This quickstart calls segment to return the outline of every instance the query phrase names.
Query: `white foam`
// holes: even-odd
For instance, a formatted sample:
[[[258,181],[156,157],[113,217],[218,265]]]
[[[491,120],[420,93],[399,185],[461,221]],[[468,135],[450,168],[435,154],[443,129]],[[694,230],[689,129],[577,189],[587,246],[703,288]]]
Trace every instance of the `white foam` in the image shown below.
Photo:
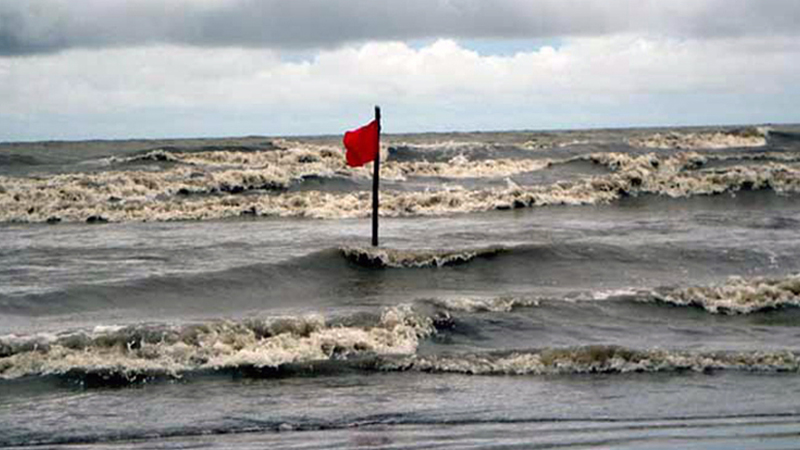
[[[408,142],[402,141],[394,142],[390,145],[393,147],[406,147],[418,149],[429,150],[464,151],[473,148],[481,148],[493,145],[484,142],[474,141],[465,141],[449,140],[443,141],[430,142]]]
[[[467,262],[477,257],[493,255],[505,251],[505,249],[498,247],[458,250],[429,250],[419,249],[407,250],[378,247],[344,247],[339,249],[346,258],[359,264],[375,267],[408,268],[439,267]]]
[[[633,146],[647,148],[688,150],[737,148],[746,147],[761,147],[767,144],[766,137],[768,130],[764,128],[753,128],[744,130],[727,132],[723,131],[711,132],[689,133],[672,132],[664,133],[657,133],[647,136],[630,139],[629,143]]]
[[[158,330],[117,329],[111,327],[90,335],[75,335],[58,339],[43,347],[36,348],[23,342],[8,343],[0,341],[4,345],[15,345],[9,356],[0,358],[0,378],[9,379],[33,375],[64,374],[72,371],[91,372],[111,372],[132,378],[142,374],[162,374],[176,376],[188,371],[233,368],[248,366],[260,368],[281,366],[286,364],[342,358],[360,354],[393,355],[415,353],[420,339],[434,332],[433,324],[429,318],[417,315],[408,305],[385,309],[376,324],[363,326],[331,326],[320,316],[274,318],[263,321],[250,320],[243,322],[220,321],[180,327],[168,327]]]
[[[607,300],[610,298],[631,296],[635,296],[641,293],[641,291],[636,289],[630,288],[625,288],[623,289],[615,289],[603,291],[598,291],[594,293],[594,299],[599,300]]]
[[[68,221],[83,221],[94,215],[112,221],[154,221],[214,219],[248,214],[325,219],[368,217],[372,211],[369,192],[335,193],[313,191],[274,193],[262,195],[214,195],[206,196],[176,195],[181,192],[224,191],[236,186],[248,189],[267,189],[286,185],[294,177],[314,173],[320,175],[322,168],[316,167],[307,172],[298,169],[271,167],[258,170],[236,169],[196,173],[191,167],[180,167],[161,172],[109,172],[98,174],[59,175],[43,179],[0,177],[0,222],[41,222],[53,217]],[[583,158],[610,168],[612,173],[569,182],[558,182],[551,185],[520,186],[513,183],[504,188],[468,189],[446,185],[436,190],[416,191],[384,191],[381,195],[381,215],[391,217],[440,215],[550,205],[592,205],[612,202],[624,196],[646,194],[682,197],[717,194],[745,189],[770,189],[780,193],[800,192],[800,170],[795,166],[770,162],[756,166],[736,166],[713,170],[696,170],[706,164],[707,158],[692,151],[668,156],[654,154],[635,156],[622,153],[598,153]]]
[[[392,179],[404,179],[409,176],[439,177],[456,179],[465,178],[490,178],[505,177],[516,174],[541,170],[551,166],[550,160],[523,160],[499,159],[472,161],[463,155],[459,155],[446,162],[388,162],[381,170],[386,172],[386,176]]]
[[[509,312],[516,308],[538,306],[539,302],[537,299],[513,297],[481,298],[449,298],[433,299],[429,302],[438,307],[443,308],[449,311],[456,311],[472,313],[481,312]]]
[[[729,161],[735,161],[739,160],[746,161],[773,161],[787,163],[791,163],[800,162],[800,154],[784,152],[762,152],[760,153],[734,153],[714,154],[704,155],[708,160]]]
[[[800,306],[800,275],[794,275],[783,278],[768,278],[760,277],[748,279],[739,277],[732,277],[722,285],[706,287],[693,287],[673,290],[668,292],[654,294],[657,299],[664,302],[681,306],[698,306],[711,313],[734,314],[744,314],[787,306]]]
[[[384,370],[412,370],[432,372],[459,373],[477,375],[544,375],[602,373],[662,372],[688,371],[701,372],[713,370],[733,370],[757,372],[800,372],[800,358],[790,351],[737,353],[711,352],[696,352],[665,350],[634,350],[611,346],[589,346],[573,348],[548,349],[500,354],[485,354],[414,356],[386,361]]]

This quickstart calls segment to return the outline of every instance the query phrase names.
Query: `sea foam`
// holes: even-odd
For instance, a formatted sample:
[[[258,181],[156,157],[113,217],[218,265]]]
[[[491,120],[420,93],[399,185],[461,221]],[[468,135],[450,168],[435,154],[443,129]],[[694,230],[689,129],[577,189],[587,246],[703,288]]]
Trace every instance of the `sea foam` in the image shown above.
[[[656,300],[666,303],[682,306],[696,306],[702,308],[711,313],[728,314],[745,314],[788,306],[800,306],[800,275],[792,275],[787,277],[777,278],[758,277],[752,278],[732,277],[722,284],[715,286],[679,288],[653,294]]]
[[[131,381],[151,376],[166,376],[179,377],[186,372],[247,367],[274,368],[289,364],[345,358],[362,355],[415,354],[420,339],[434,332],[432,320],[415,312],[408,306],[385,308],[373,322],[349,326],[330,323],[320,315],[258,319],[239,321],[222,320],[191,325],[169,326],[146,325],[67,333],[56,336],[0,336],[0,378],[11,379],[25,376],[62,375],[76,372],[108,374]]]
[[[493,247],[459,250],[422,250],[416,249],[410,250],[369,247],[344,247],[339,250],[345,258],[353,262],[367,267],[386,268],[410,268],[439,267],[466,263],[478,257],[488,257],[507,251],[501,247]]]
[[[293,161],[256,168],[229,168],[198,171],[195,166],[179,166],[160,171],[117,171],[37,177],[0,177],[0,222],[82,221],[146,221],[201,220],[249,215],[333,219],[367,217],[372,213],[370,192],[284,191],[288,186],[308,176],[368,177],[368,169],[362,168],[345,173],[341,168],[343,160],[317,148],[319,160],[305,159],[302,152],[289,158]],[[571,159],[592,161],[609,169],[611,173],[544,185],[521,186],[509,180],[505,187],[469,188],[460,185],[438,184],[424,190],[384,190],[381,194],[381,215],[391,217],[441,215],[553,205],[592,205],[609,203],[624,197],[644,194],[683,197],[749,190],[769,189],[781,193],[800,192],[800,170],[789,161],[767,162],[757,165],[738,165],[715,169],[704,169],[710,158],[694,151],[667,155],[656,154],[595,153]],[[511,171],[541,170],[543,164],[553,163],[540,161],[468,162],[461,161],[445,168],[437,163],[399,163],[388,171],[401,180],[412,175],[463,176],[470,174],[482,176],[507,174]],[[215,151],[215,158],[229,158]]]
[[[708,132],[698,132],[694,133],[678,132],[657,133],[645,136],[630,139],[629,142],[632,146],[637,147],[663,149],[695,150],[702,149],[718,149],[752,147],[762,147],[767,145],[768,128],[746,128],[741,130]]]
[[[476,375],[540,375],[655,372],[676,372],[683,371],[704,372],[718,370],[731,370],[755,372],[796,372],[800,370],[800,356],[788,351],[768,352],[697,352],[670,350],[638,350],[621,347],[596,345],[590,346],[493,353],[482,353],[449,355],[413,356],[387,360],[381,367],[385,370],[410,370],[426,372],[453,373]]]

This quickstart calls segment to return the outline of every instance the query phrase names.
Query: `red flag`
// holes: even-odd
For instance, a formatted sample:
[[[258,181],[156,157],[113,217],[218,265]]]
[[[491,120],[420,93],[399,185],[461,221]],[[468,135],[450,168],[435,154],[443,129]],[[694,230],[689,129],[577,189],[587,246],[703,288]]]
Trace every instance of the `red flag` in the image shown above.
[[[374,120],[367,125],[357,129],[345,133],[343,142],[346,149],[346,156],[347,164],[352,167],[358,167],[374,160],[377,154],[379,146],[379,126],[377,121]]]

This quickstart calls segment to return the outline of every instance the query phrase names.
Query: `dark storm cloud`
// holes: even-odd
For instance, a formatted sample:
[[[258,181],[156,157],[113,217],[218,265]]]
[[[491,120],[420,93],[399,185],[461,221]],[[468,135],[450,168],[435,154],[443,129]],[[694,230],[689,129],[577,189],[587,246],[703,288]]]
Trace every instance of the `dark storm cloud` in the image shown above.
[[[800,34],[800,2],[793,0],[497,0],[129,0],[0,0],[0,55],[19,55],[54,52],[70,48],[88,48],[166,43],[200,46],[229,46],[291,48],[333,47],[343,43],[393,39],[420,39],[438,37],[467,38],[533,38],[598,35],[631,32],[648,32],[694,38],[731,37],[758,34]]]

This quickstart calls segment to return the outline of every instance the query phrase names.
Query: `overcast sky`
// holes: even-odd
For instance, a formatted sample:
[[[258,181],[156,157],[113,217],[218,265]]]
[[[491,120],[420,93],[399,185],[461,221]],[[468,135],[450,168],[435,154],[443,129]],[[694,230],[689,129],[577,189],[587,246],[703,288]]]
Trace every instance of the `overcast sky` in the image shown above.
[[[146,137],[318,134],[337,133],[369,120],[373,103],[382,105],[386,132],[571,128],[650,125],[800,122],[800,25],[800,1],[787,0],[183,0],[0,0],[0,141],[19,140]]]

